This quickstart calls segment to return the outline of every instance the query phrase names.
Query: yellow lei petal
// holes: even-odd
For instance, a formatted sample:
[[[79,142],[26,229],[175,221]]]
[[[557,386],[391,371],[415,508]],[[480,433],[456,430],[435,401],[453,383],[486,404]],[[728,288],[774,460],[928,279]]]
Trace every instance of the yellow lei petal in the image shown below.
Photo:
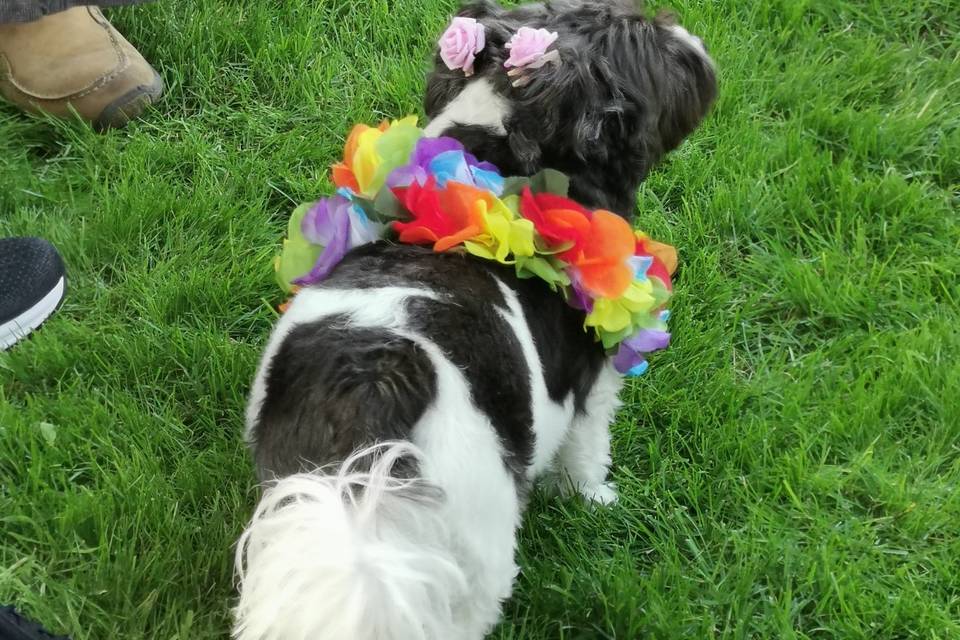
[[[512,253],[517,256],[530,257],[534,255],[535,251],[534,237],[535,229],[533,222],[527,219],[511,220],[510,227],[510,238],[509,240]]]
[[[489,260],[495,260],[496,258],[493,252],[490,251],[489,247],[481,242],[477,241],[481,236],[464,242],[463,245],[467,252],[478,257]]]
[[[593,310],[587,315],[584,326],[595,327],[600,331],[610,334],[621,332],[630,327],[634,319],[638,316],[650,313],[657,305],[657,301],[653,294],[653,286],[649,280],[639,281],[634,280],[621,297],[612,300],[603,298],[595,300]]]
[[[509,211],[502,206],[498,207],[496,205],[486,213],[485,220],[485,226],[487,231],[491,236],[497,261],[506,264],[507,262],[507,256],[510,250],[510,224]]]
[[[592,312],[588,314],[585,320],[585,326],[596,327],[611,333],[622,331],[630,325],[632,314],[621,304],[617,301],[613,301],[608,299],[595,299]]]
[[[393,121],[390,126],[392,127],[400,125],[401,126],[410,126],[415,127],[417,126],[418,116],[416,115],[411,115],[401,119]]]
[[[361,133],[358,139],[357,150],[352,161],[352,169],[362,194],[371,195],[372,180],[376,173],[381,161],[377,153],[375,144],[383,132],[375,128],[371,128]]]
[[[633,280],[621,297],[616,300],[631,313],[638,313],[652,310],[656,303],[656,298],[652,295],[653,287],[652,282],[648,279],[641,281]]]
[[[485,230],[489,236],[488,240],[498,262],[505,264],[513,264],[516,256],[528,257],[534,255],[534,226],[531,221],[524,219],[519,219],[514,211],[504,202],[497,198],[484,215]]]
[[[474,236],[468,240],[464,241],[464,246],[467,251],[472,254],[485,259],[501,261],[499,255],[499,245],[494,234],[491,229],[491,222],[486,201],[482,200],[477,200],[472,204],[474,216],[480,220],[483,231]]]

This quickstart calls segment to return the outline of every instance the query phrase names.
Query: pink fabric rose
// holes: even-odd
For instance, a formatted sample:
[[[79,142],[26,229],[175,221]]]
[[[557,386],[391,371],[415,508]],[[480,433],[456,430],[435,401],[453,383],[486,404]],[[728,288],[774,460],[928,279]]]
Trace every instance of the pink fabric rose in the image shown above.
[[[439,40],[440,54],[443,61],[450,70],[462,69],[467,76],[472,76],[475,57],[485,46],[485,27],[475,19],[463,17],[455,17]]]
[[[504,67],[527,68],[538,68],[550,62],[559,60],[559,55],[555,50],[547,54],[547,48],[558,39],[558,33],[550,32],[543,28],[535,29],[528,27],[521,27],[512,37],[506,46],[510,51],[509,59],[504,63]]]

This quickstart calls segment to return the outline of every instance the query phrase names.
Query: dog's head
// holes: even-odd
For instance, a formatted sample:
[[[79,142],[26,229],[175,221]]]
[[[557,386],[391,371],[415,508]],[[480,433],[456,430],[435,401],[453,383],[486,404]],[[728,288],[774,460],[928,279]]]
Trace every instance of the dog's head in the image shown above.
[[[472,75],[449,69],[438,54],[427,84],[425,110],[431,121],[427,129],[428,135],[447,135],[459,139],[472,153],[497,165],[505,175],[530,175],[546,167],[562,171],[571,177],[571,196],[591,207],[605,208],[628,217],[633,214],[637,187],[654,165],[693,131],[708,111],[717,91],[715,69],[702,42],[663,14],[649,21],[630,0],[560,0],[505,9],[489,0],[481,0],[464,6],[458,15],[475,19],[484,26],[485,46],[476,54]],[[523,79],[509,75],[504,65],[511,53],[506,44],[522,26],[558,33],[559,38],[549,47],[559,53],[559,61],[525,71]]]

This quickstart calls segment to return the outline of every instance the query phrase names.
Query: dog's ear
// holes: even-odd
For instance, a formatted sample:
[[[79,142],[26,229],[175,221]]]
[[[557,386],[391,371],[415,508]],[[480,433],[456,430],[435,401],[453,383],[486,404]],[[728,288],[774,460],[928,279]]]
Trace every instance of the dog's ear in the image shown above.
[[[522,127],[515,126],[508,135],[507,142],[516,165],[516,172],[528,175],[536,172],[541,165],[542,155],[541,147],[537,140],[529,135]]]
[[[698,40],[663,17],[649,22],[628,2],[586,3],[562,14],[561,37],[556,44],[561,62],[533,70],[526,85],[512,92],[517,107],[511,119],[510,146],[517,158],[531,167],[548,161],[571,176],[571,192],[588,202],[630,216],[636,189],[652,167],[697,127],[717,93],[712,63]]]
[[[670,16],[658,16],[656,21],[660,29],[661,36],[664,40],[662,47],[666,64],[666,80],[663,84],[664,90],[661,99],[664,103],[659,129],[665,153],[677,147],[700,123],[706,115],[715,99],[718,91],[715,67],[702,42],[674,22]]]
[[[605,59],[577,47],[580,41],[569,42],[559,40],[556,47],[560,57],[559,63],[530,70],[527,85],[514,90],[515,99],[520,106],[514,115],[514,122],[528,111],[531,115],[528,122],[518,123],[528,140],[517,140],[519,146],[529,146],[537,140],[550,140],[557,143],[557,133],[563,137],[563,146],[581,160],[604,159],[609,150],[601,141],[610,128],[618,126],[621,101],[615,90],[615,83],[610,82],[612,74]],[[525,153],[533,159],[533,150],[527,149]],[[529,110],[522,108],[525,102],[530,104]]]

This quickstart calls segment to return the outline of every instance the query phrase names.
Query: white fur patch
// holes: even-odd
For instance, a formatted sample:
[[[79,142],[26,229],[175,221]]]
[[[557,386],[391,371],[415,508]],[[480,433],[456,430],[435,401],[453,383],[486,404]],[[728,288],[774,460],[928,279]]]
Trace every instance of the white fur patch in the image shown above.
[[[337,314],[350,315],[351,323],[357,326],[390,328],[402,326],[404,322],[403,309],[405,299],[412,297],[423,297],[436,300],[440,296],[432,290],[409,287],[380,287],[359,289],[306,288],[296,296],[279,324],[285,321],[295,324],[314,321],[322,317]]]
[[[575,418],[569,430],[568,437],[561,447],[556,460],[557,467],[556,472],[561,491],[565,493],[572,489],[588,500],[603,504],[608,504],[616,501],[616,492],[614,484],[605,481],[611,464],[609,427],[620,405],[619,393],[623,385],[623,378],[608,361],[591,390],[586,400],[584,413]]]
[[[516,293],[502,282],[497,280],[499,287],[507,303],[508,311],[500,314],[510,326],[519,342],[530,373],[530,385],[535,443],[532,461],[528,476],[534,480],[546,470],[556,455],[558,449],[567,433],[573,414],[573,395],[568,396],[563,404],[559,404],[550,399],[542,366],[537,348]]]
[[[321,470],[287,476],[266,489],[250,524],[238,542],[236,564],[241,586],[233,636],[240,640],[437,640],[462,637],[455,604],[470,596],[469,583],[449,550],[449,529],[439,499],[414,481],[398,479],[389,474],[396,460],[406,456],[420,457],[420,452],[407,442],[380,444],[355,454],[329,475]],[[369,472],[356,470],[358,460],[378,454]]]
[[[706,60],[713,66],[713,61],[707,51],[701,38],[693,35],[683,27],[679,25],[674,25],[670,27],[675,37],[683,42],[695,50]]]
[[[467,125],[476,125],[493,128],[500,136],[506,133],[504,122],[510,114],[509,102],[496,92],[488,79],[478,79],[468,83],[465,87],[425,128],[425,135],[430,136],[437,136],[454,124]]]
[[[416,340],[429,356],[437,372],[437,398],[415,427],[412,440],[424,453],[421,469],[423,478],[442,489],[446,498],[443,508],[444,520],[451,533],[454,548],[471,588],[469,599],[458,606],[461,634],[450,638],[483,638],[499,618],[501,602],[510,596],[514,579],[518,571],[514,561],[515,531],[520,523],[521,511],[514,480],[503,461],[503,450],[496,432],[487,415],[473,406],[468,382],[461,371],[445,357],[436,345],[422,337],[408,336]]]

